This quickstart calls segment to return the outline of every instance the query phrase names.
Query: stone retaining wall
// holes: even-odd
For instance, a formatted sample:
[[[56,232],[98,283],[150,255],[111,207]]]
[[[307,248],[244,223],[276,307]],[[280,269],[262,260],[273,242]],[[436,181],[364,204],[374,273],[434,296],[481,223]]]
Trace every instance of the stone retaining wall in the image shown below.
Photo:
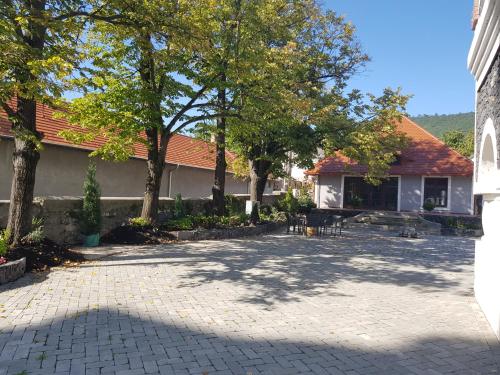
[[[26,257],[18,260],[10,262],[0,265],[0,285],[8,282],[13,281],[24,275],[26,268]]]
[[[45,236],[59,244],[77,244],[82,242],[80,231],[79,218],[82,206],[82,198],[76,197],[43,197],[34,199],[33,210],[34,216],[43,219]],[[102,221],[103,227],[101,233],[103,235],[125,222],[130,218],[140,216],[143,200],[142,198],[114,198],[102,197],[101,202]],[[190,214],[206,214],[211,211],[211,199],[193,199],[183,200]],[[160,218],[166,219],[174,208],[175,200],[170,198],[160,198]],[[7,224],[9,201],[0,201],[0,228],[5,228]],[[271,195],[264,197],[264,202],[271,205],[279,196]],[[238,199],[247,200],[248,195],[237,195]]]

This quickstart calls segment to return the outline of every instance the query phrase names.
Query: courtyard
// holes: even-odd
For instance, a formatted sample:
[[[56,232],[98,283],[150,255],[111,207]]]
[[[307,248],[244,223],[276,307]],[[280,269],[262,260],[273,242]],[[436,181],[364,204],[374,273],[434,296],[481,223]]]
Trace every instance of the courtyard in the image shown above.
[[[350,230],[341,238],[310,238],[281,234],[244,239],[116,248],[113,256],[69,268],[57,268],[48,273],[28,274],[15,282],[0,287],[0,374],[266,374],[483,374],[500,372],[500,346],[473,297],[474,240],[456,237],[427,236],[420,239],[404,239],[388,233]]]

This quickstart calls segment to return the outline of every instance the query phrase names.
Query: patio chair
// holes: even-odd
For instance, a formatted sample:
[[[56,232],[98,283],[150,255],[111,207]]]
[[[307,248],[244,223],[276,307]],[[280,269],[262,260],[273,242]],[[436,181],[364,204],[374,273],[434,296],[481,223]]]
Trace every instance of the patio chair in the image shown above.
[[[304,232],[305,222],[305,217],[301,215],[293,215],[287,214],[287,234],[290,233],[290,228],[292,228],[292,232],[295,233],[301,234]]]
[[[337,235],[342,236],[343,217],[339,215],[330,215],[326,217],[325,222],[325,233],[328,234],[328,230],[330,231],[330,235],[338,236]]]
[[[325,219],[324,215],[320,214],[310,214],[305,216],[305,227],[304,234],[308,235],[307,234],[307,229],[310,228],[315,228],[316,230],[316,235],[319,236],[324,235],[322,234],[326,232]]]

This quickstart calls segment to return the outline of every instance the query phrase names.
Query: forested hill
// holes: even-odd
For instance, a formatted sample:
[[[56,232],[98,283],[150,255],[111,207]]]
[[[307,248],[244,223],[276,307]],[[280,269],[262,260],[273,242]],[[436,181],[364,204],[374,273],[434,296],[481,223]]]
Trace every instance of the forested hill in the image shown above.
[[[474,112],[470,112],[468,113],[463,113],[444,115],[420,115],[415,117],[411,117],[411,119],[434,135],[440,138],[442,137],[443,133],[452,130],[468,131],[474,129]]]

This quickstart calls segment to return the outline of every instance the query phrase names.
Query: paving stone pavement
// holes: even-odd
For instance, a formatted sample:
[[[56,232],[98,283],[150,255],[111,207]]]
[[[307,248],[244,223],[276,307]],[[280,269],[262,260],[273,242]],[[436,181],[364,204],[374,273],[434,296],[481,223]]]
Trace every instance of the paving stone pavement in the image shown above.
[[[387,234],[353,231],[340,238],[308,238],[278,234],[247,239],[122,248],[123,253],[73,268],[57,268],[46,274],[30,274],[15,282],[0,287],[0,374],[378,374],[486,374],[500,372],[500,348],[473,298],[473,241],[469,239],[432,236],[417,240],[403,239]]]

